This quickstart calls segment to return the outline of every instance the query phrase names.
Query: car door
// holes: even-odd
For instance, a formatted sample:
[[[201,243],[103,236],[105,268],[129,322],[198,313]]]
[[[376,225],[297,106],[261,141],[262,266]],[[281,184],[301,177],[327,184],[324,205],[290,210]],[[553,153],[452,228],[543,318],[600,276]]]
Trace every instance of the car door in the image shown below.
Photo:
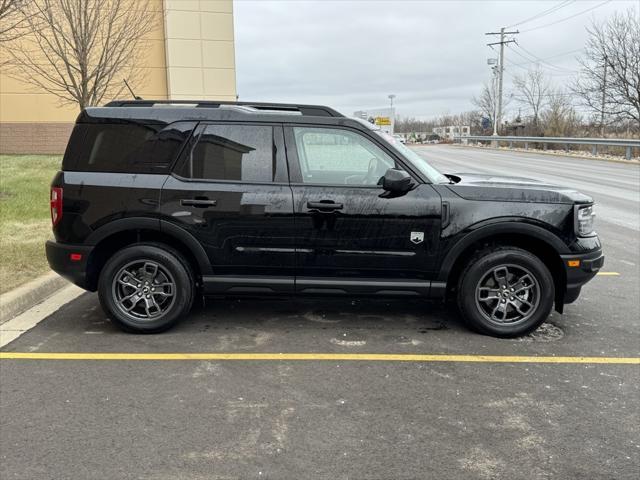
[[[291,189],[289,185],[285,156],[282,126],[274,124],[235,124],[210,123],[199,125],[163,188],[161,204],[163,219],[172,222],[193,235],[203,247],[210,262],[213,274],[203,279],[207,293],[249,293],[272,292],[291,293],[294,289],[294,225]]]
[[[303,293],[369,293],[428,294],[430,280],[434,273],[441,221],[441,198],[432,186],[421,182],[416,177],[414,188],[402,195],[391,195],[377,184],[388,168],[405,169],[398,156],[373,134],[367,135],[358,130],[344,127],[299,126],[284,127],[294,204],[296,244],[296,290]]]

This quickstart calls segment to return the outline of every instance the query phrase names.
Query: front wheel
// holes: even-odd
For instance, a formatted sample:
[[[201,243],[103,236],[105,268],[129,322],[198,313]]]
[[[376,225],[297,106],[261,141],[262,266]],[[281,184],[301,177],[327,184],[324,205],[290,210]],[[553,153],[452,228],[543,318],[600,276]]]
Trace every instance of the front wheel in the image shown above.
[[[536,329],[550,314],[553,304],[555,288],[552,276],[545,264],[537,257],[530,252],[514,247],[498,247],[491,250],[480,252],[474,256],[462,274],[458,290],[458,302],[463,318],[470,327],[482,333],[499,337],[513,337],[526,334]]]
[[[163,245],[149,244],[138,244],[123,249],[115,254],[105,265],[100,275],[98,291],[101,304],[114,323],[124,330],[135,333],[155,333],[163,331],[175,325],[190,310],[194,296],[194,282],[188,264],[177,251]]]

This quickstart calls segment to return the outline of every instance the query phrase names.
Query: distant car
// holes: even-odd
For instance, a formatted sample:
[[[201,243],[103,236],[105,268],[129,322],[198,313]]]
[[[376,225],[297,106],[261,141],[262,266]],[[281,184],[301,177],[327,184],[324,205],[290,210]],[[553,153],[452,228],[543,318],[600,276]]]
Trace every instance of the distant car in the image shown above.
[[[406,140],[402,135],[396,134],[392,136],[401,143],[404,144],[406,144]]]

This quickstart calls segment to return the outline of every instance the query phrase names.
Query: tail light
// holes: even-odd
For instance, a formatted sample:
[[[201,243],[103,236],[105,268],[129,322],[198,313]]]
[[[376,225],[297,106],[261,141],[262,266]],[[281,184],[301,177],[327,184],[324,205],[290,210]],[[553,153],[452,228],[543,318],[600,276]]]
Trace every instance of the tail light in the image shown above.
[[[59,187],[51,187],[50,207],[51,213],[52,226],[56,226],[62,217],[63,211],[63,188]]]

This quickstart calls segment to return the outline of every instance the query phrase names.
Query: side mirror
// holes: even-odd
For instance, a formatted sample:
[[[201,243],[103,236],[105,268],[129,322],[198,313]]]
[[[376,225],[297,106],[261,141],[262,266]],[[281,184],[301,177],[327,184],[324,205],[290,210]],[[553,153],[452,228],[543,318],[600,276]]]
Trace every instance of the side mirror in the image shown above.
[[[392,193],[404,193],[410,190],[412,183],[412,178],[406,171],[390,167],[382,178],[382,185],[383,189]]]

